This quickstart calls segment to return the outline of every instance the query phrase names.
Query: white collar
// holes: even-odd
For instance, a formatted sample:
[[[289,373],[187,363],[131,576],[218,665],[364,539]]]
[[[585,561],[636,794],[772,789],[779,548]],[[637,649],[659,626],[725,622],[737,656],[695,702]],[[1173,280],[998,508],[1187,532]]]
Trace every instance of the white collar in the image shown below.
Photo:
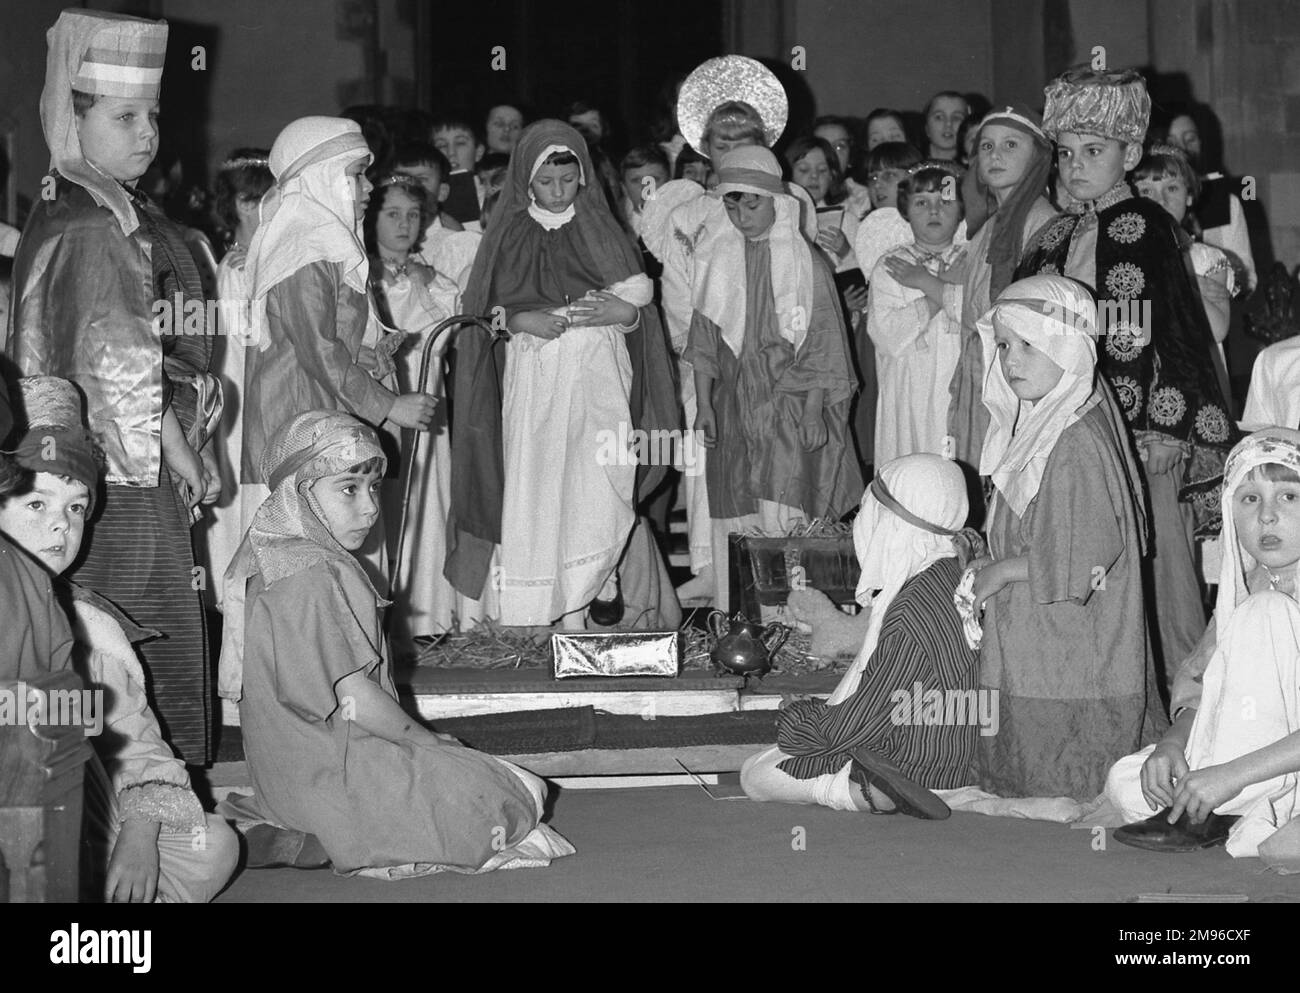
[[[557,230],[573,219],[576,214],[576,207],[572,203],[564,212],[556,213],[539,207],[534,199],[528,209],[528,214],[545,229],[549,231]]]

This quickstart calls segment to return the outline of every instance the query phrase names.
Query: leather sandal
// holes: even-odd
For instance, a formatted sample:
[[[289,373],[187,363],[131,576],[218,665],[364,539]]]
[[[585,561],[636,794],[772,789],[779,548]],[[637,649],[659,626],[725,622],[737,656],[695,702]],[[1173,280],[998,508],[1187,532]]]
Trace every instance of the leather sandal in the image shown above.
[[[874,786],[894,803],[898,812],[922,819],[939,820],[947,819],[951,814],[951,810],[945,802],[932,792],[909,778],[887,757],[864,747],[859,747],[850,752],[854,764],[849,776],[867,792],[868,786]]]

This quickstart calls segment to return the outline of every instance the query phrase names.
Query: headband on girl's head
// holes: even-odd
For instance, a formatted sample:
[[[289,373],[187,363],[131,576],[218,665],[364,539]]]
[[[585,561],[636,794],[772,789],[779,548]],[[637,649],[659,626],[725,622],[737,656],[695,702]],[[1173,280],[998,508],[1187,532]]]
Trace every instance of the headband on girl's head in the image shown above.
[[[240,157],[224,160],[219,167],[219,171],[224,172],[242,168],[269,168],[269,159],[265,157]]]
[[[1027,115],[1018,111],[1013,106],[1008,106],[1003,109],[989,112],[979,123],[977,130],[981,129],[986,125],[1005,121],[1016,125],[1045,142],[1050,141],[1042,127]]]
[[[407,174],[399,173],[395,173],[384,176],[375,184],[377,189],[382,189],[394,186],[409,188],[419,187],[423,190],[423,183],[417,178]]]
[[[875,475],[868,487],[871,493],[880,504],[909,524],[928,533],[945,536],[953,536],[957,534],[958,530],[948,528],[926,521],[907,510],[891,494],[880,475]]]

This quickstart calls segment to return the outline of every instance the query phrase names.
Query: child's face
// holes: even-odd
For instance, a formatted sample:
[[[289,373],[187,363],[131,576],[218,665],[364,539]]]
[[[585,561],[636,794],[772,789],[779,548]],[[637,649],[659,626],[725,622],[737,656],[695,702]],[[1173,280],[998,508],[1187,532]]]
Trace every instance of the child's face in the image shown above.
[[[1063,375],[1063,369],[1052,361],[1048,356],[1011,330],[995,315],[993,321],[995,342],[1000,363],[1007,383],[1019,399],[1034,402],[1042,399],[1058,384]]]
[[[484,154],[484,147],[477,142],[473,134],[465,128],[444,128],[433,132],[433,145],[447,157],[455,172],[472,170],[475,164]]]
[[[1136,166],[1141,157],[1141,144],[1128,144],[1112,138],[1063,131],[1058,137],[1058,161],[1060,175],[1069,193],[1078,201],[1089,202],[1099,199],[1123,180],[1125,173]]]
[[[648,164],[627,169],[623,174],[622,183],[625,195],[637,211],[641,210],[649,192],[658,188],[668,182],[668,172],[658,163],[646,163]]]
[[[996,191],[1012,189],[1025,177],[1033,157],[1033,143],[1027,135],[1017,129],[997,124],[989,124],[978,131],[977,160],[980,179],[991,189]]]
[[[361,547],[379,515],[380,488],[383,480],[377,470],[362,474],[341,473],[320,478],[312,484],[312,490],[323,512],[326,526],[337,542],[347,550],[354,551]]]
[[[970,112],[965,100],[955,97],[941,97],[935,100],[926,119],[926,134],[933,150],[951,152],[956,150],[958,129]]]
[[[438,166],[428,163],[422,163],[418,165],[401,166],[400,172],[418,180],[429,195],[431,203],[436,204],[445,199],[444,181]]]
[[[0,530],[56,576],[70,567],[79,554],[90,498],[89,490],[84,483],[40,471],[35,477],[33,489],[27,493],[11,496],[0,504]]]
[[[595,143],[599,143],[604,138],[604,126],[601,114],[596,110],[590,110],[583,113],[573,115],[568,119],[568,123]]]
[[[795,163],[792,169],[792,177],[795,183],[804,188],[809,194],[815,204],[821,203],[829,193],[831,185],[831,172],[824,153],[820,148],[813,148]]]
[[[486,123],[486,135],[487,145],[490,150],[508,154],[513,150],[523,126],[523,117],[518,109],[509,105],[500,105],[490,109]]]
[[[1293,565],[1300,557],[1300,483],[1285,481],[1276,482],[1264,478],[1252,471],[1233,493],[1232,512],[1238,541],[1245,551],[1263,565],[1274,570]]]
[[[357,219],[363,217],[374,187],[365,174],[366,158],[359,158],[346,168],[345,173],[353,182],[355,215]]]
[[[688,163],[683,166],[683,178],[696,183],[701,186],[705,186],[710,170],[708,164],[704,162],[694,161]]]
[[[898,186],[907,175],[905,170],[897,169],[884,169],[868,174],[868,187],[872,203],[873,209],[879,209],[885,207],[896,207],[897,203]]]
[[[908,196],[908,220],[917,242],[927,247],[944,247],[951,243],[962,216],[962,208],[959,200],[953,195],[945,196],[945,190],[933,191],[919,191]]]
[[[154,100],[114,97],[101,97],[82,115],[74,118],[77,135],[84,158],[117,181],[127,183],[135,182],[145,173],[157,152],[159,104]]]
[[[1201,137],[1195,121],[1189,115],[1180,115],[1171,122],[1167,136],[1169,144],[1182,149],[1193,162],[1198,159],[1202,150]]]
[[[728,216],[734,226],[749,240],[759,239],[773,226],[775,219],[775,202],[773,197],[741,192],[734,200],[730,195],[722,198]]]
[[[752,146],[760,144],[749,137],[732,138],[719,133],[715,129],[704,144],[703,152],[715,167],[719,164],[723,156],[732,149],[740,147]]]
[[[886,116],[875,119],[868,125],[866,140],[868,151],[883,143],[890,142],[906,142],[906,136],[900,121],[891,116]]]
[[[375,222],[376,241],[381,249],[389,254],[404,257],[410,250],[421,233],[421,212],[419,204],[405,191],[397,187],[388,187],[384,193],[384,202]]]
[[[562,213],[572,205],[579,191],[581,170],[578,164],[558,165],[547,163],[541,166],[530,184],[530,189],[538,205],[549,212]]]
[[[1167,175],[1159,178],[1146,178],[1136,180],[1135,185],[1138,195],[1156,201],[1179,222],[1182,221],[1192,203],[1192,198],[1185,183],[1181,177]]]
[[[846,128],[838,124],[826,124],[813,130],[814,136],[823,139],[835,150],[842,172],[847,172],[852,148],[852,139]]]

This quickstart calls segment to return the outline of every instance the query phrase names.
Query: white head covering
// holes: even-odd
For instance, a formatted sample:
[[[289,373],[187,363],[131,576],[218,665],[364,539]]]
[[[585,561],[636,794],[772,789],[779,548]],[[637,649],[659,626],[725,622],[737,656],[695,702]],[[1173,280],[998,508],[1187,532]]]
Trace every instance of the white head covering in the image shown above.
[[[362,219],[355,208],[354,181],[345,170],[361,158],[368,164],[373,158],[357,123],[343,118],[305,117],[291,123],[278,136],[269,155],[269,167],[277,183],[264,197],[260,208],[261,222],[249,248],[246,269],[254,301],[263,300],[274,286],[308,264],[320,261],[344,264],[346,284],[361,293],[366,293],[369,267],[361,231]],[[255,332],[258,308],[254,307]]]
[[[719,165],[719,185],[711,196],[717,199],[732,191],[772,197],[777,215],[769,232],[772,283],[775,307],[782,337],[798,350],[806,336],[813,306],[813,271],[812,248],[802,232],[800,202],[783,190],[780,165],[772,151],[760,146],[742,146],[725,153]],[[745,237],[732,223],[721,208],[707,220],[693,249],[695,272],[692,306],[720,328],[723,341],[736,356],[740,355],[746,323]]]
[[[953,462],[935,454],[912,454],[895,459],[881,468],[865,492],[854,525],[854,548],[862,570],[857,590],[857,601],[871,612],[867,634],[861,650],[827,702],[838,704],[857,691],[861,674],[876,648],[888,608],[905,583],[939,560],[957,555],[953,537],[966,521],[969,510],[966,483],[961,469]]]
[[[1278,464],[1300,474],[1300,431],[1275,426],[1252,434],[1234,447],[1226,462],[1222,500],[1223,552],[1214,621],[1217,640],[1215,650],[1201,677],[1202,691],[1185,750],[1192,770],[1222,764],[1295,733],[1300,712],[1300,686],[1295,677],[1295,644],[1300,635],[1292,615],[1289,638],[1285,633],[1280,643],[1251,628],[1229,630],[1229,621],[1250,595],[1245,578],[1258,564],[1242,547],[1236,534],[1233,507],[1236,491],[1252,470],[1266,464]],[[1242,815],[1229,834],[1228,851],[1234,855],[1264,854],[1258,846],[1276,832],[1279,839],[1272,857],[1300,858],[1294,828],[1285,836],[1278,831],[1300,815],[1297,774],[1293,771],[1247,787],[1228,801],[1225,813]],[[1263,702],[1273,698],[1281,698],[1278,706]]]
[[[1252,470],[1266,464],[1280,464],[1300,474],[1300,431],[1279,427],[1272,427],[1251,434],[1233,448],[1226,462],[1222,498],[1222,555],[1215,613],[1216,628],[1220,633],[1224,630],[1235,609],[1249,594],[1245,577],[1258,565],[1253,557],[1243,550],[1237,538],[1232,512],[1232,505],[1236,491]],[[1298,562],[1296,580],[1300,591],[1300,564]]]
[[[131,199],[119,183],[84,158],[77,133],[72,94],[74,89],[94,95],[155,100],[159,96],[168,30],[167,22],[143,20],[118,14],[66,9],[47,33],[48,49],[46,75],[40,102],[41,123],[51,155],[51,169],[87,190],[98,205],[110,209],[125,235],[131,234],[139,224]]]
[[[980,460],[980,474],[991,476],[999,492],[1016,514],[1021,516],[1037,494],[1048,458],[1063,431],[1078,420],[1094,402],[1096,354],[1096,305],[1083,285],[1062,276],[1034,276],[1011,284],[976,324],[982,340],[985,368],[983,401],[992,416]],[[996,351],[993,323],[994,318],[1040,351],[1064,371],[1059,383],[1045,396],[1032,404],[1019,399],[1007,382]]]

